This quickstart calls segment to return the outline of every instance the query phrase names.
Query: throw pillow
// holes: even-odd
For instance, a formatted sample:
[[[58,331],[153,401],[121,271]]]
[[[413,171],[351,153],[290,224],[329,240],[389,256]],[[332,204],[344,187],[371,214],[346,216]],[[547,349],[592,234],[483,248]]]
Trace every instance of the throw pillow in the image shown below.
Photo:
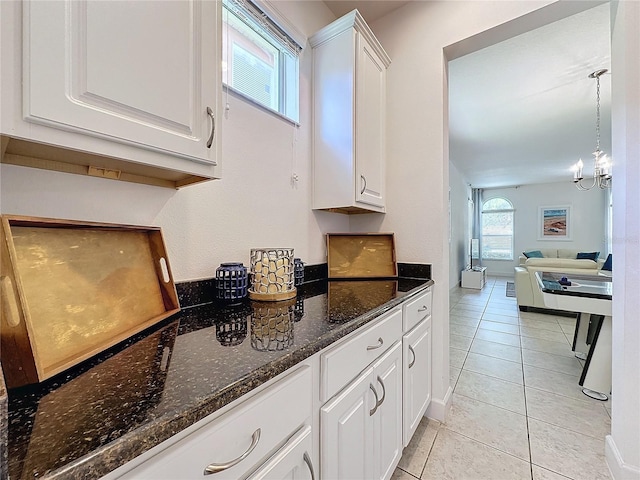
[[[523,252],[523,255],[527,258],[544,258],[544,256],[541,251],[537,250],[533,251]]]
[[[594,261],[597,261],[600,252],[579,252],[576,257],[576,259],[586,259]]]
[[[612,254],[609,254],[603,266],[602,265],[602,270],[612,271]]]

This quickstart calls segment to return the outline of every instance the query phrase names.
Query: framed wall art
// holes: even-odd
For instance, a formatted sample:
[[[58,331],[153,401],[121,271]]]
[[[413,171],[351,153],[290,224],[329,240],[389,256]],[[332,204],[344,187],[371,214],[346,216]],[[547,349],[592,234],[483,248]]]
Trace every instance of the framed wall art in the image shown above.
[[[571,205],[562,205],[560,206],[543,206],[539,207],[538,220],[538,240],[553,240],[558,241],[571,240]]]

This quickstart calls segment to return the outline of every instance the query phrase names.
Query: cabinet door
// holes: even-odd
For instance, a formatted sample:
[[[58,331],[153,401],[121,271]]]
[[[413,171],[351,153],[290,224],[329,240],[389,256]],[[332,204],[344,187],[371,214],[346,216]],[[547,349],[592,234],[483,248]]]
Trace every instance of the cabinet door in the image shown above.
[[[373,423],[371,417],[376,405],[372,373],[374,369],[370,367],[359,376],[338,395],[321,409],[321,478],[328,480],[358,480],[374,478],[373,447]]]
[[[28,121],[100,137],[211,164],[215,162],[217,145],[208,145],[215,121],[219,129],[220,71],[219,60],[220,4],[216,1],[126,1],[56,0],[56,1],[24,1],[24,117]]]
[[[248,480],[315,480],[315,469],[311,459],[312,443],[311,426],[307,425],[298,432],[277,452],[255,472],[250,476]]]
[[[356,149],[355,153],[356,161],[355,169],[356,173],[356,201],[380,207],[385,207],[384,191],[385,187],[385,87],[386,68],[384,64],[373,49],[359,33],[357,39],[356,94],[356,110],[355,121]]]
[[[384,480],[390,479],[402,454],[402,353],[401,342],[397,342],[397,344],[381,357],[374,365],[375,388],[378,392],[379,401],[377,410],[373,416],[374,426],[374,447],[373,456],[376,466],[374,478]]]
[[[403,355],[404,359],[403,366],[403,436],[404,446],[408,445],[415,431],[431,400],[431,316],[423,321],[413,330],[403,337]]]

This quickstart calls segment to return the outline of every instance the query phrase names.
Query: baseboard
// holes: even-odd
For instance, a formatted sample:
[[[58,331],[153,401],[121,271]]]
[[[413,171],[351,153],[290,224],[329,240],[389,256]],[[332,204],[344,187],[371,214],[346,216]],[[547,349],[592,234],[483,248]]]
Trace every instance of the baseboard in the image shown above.
[[[613,438],[611,435],[607,435],[605,441],[605,458],[613,479],[616,480],[640,480],[640,467],[626,464],[622,458]]]
[[[452,402],[452,395],[453,391],[450,385],[445,396],[443,400],[437,399],[432,399],[426,412],[424,416],[438,421],[442,423],[446,420],[446,416],[450,410]]]

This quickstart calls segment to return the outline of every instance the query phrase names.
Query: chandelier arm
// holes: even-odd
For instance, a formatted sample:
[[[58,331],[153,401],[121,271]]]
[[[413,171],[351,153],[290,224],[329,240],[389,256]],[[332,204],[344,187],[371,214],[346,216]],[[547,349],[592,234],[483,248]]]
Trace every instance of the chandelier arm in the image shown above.
[[[581,179],[576,182],[575,183],[578,189],[582,191],[587,191],[595,187],[597,183],[597,179],[598,178],[594,177],[591,185],[587,187],[582,184],[583,180],[584,179]]]

